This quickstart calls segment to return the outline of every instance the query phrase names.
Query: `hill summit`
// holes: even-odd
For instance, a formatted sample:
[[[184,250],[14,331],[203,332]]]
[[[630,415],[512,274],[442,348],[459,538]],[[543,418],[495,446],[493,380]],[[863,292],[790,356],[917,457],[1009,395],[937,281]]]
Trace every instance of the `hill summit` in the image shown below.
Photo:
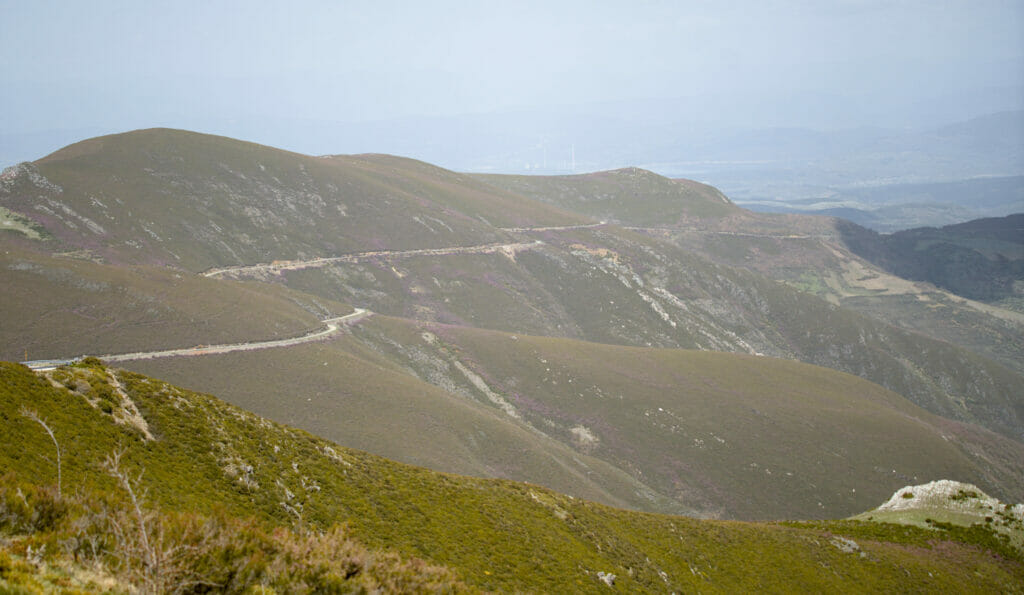
[[[377,250],[416,249],[509,242],[510,236],[495,226],[559,225],[589,222],[586,218],[516,196],[420,162],[380,155],[312,157],[233,139],[178,130],[148,129],[86,140],[69,146],[30,164],[11,170],[0,190],[0,205],[13,212],[27,213],[66,249],[85,249],[110,262],[172,266],[197,272],[214,267]]]

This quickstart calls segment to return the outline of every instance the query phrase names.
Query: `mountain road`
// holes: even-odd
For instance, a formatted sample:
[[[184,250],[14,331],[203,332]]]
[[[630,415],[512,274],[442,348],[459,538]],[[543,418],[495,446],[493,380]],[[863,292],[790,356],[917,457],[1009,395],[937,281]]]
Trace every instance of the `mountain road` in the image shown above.
[[[202,345],[188,348],[103,355],[96,357],[107,363],[160,358],[164,357],[208,355],[282,347],[287,347],[320,340],[337,334],[343,326],[353,324],[372,315],[371,311],[356,307],[352,313],[342,316],[322,320],[324,328],[296,337],[266,341],[213,345]],[[62,360],[41,360],[20,362],[35,371],[51,370],[61,365],[66,365],[83,358]]]

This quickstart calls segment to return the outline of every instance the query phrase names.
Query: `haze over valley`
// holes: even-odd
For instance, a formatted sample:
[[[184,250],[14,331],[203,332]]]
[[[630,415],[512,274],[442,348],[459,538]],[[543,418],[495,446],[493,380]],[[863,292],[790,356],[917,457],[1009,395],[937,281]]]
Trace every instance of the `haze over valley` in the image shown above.
[[[0,150],[0,361],[0,543],[0,588],[29,592],[370,591],[686,592],[695,591],[1015,590],[1024,580],[1024,347],[1024,55],[1020,8],[1012,3],[849,2],[831,4],[522,3],[508,6],[311,3],[297,10],[241,5],[61,7],[47,29],[18,28],[43,9],[10,5],[3,32],[5,82]],[[86,33],[94,38],[59,60],[54,53]]]

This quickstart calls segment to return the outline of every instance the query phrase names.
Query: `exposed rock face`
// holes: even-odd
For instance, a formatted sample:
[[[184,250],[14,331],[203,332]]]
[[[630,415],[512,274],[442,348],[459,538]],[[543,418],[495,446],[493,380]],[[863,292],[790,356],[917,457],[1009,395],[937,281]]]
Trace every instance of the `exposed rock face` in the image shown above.
[[[926,484],[905,487],[896,491],[890,499],[879,507],[876,511],[899,511],[929,508],[943,508],[958,512],[977,514],[996,511],[1000,511],[1019,520],[1024,520],[1024,504],[1009,506],[986,494],[975,485],[951,480],[938,480]]]
[[[4,168],[0,176],[0,191],[8,191],[13,188],[15,184],[22,180],[26,180],[38,188],[56,193],[63,193],[63,188],[47,179],[41,174],[35,164],[28,162],[23,162],[15,165]]]

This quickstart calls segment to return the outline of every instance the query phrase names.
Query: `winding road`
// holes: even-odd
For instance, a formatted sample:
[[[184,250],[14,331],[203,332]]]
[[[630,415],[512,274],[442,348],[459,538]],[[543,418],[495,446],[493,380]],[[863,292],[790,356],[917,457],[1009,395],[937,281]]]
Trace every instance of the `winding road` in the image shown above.
[[[353,312],[344,316],[322,320],[325,328],[300,336],[283,339],[255,342],[214,345],[203,345],[189,348],[155,351],[103,355],[97,357],[106,363],[160,358],[165,357],[222,354],[234,352],[293,346],[326,338],[338,333],[342,326],[353,324],[372,315],[371,311],[361,308],[355,308]],[[72,363],[82,358],[63,360],[41,360],[20,362],[31,369],[38,371],[52,370],[59,366]]]
[[[395,259],[400,258],[461,254],[483,254],[502,253],[514,259],[516,252],[535,249],[545,244],[542,240],[536,240],[531,242],[505,243],[396,251],[375,251],[303,260],[277,261],[252,265],[242,265],[211,269],[201,274],[206,277],[237,277],[255,274],[279,274],[284,271],[324,267],[340,263],[354,263],[373,258]],[[324,328],[298,337],[266,341],[215,345],[203,345],[187,348],[157,351],[148,351],[96,356],[106,363],[152,359],[166,357],[207,355],[292,346],[322,339],[336,334],[343,325],[353,324],[373,314],[370,310],[355,308],[354,312],[347,315],[323,320]],[[582,229],[604,226],[608,222],[602,221],[598,223],[562,226],[506,228],[502,231],[517,233]],[[86,356],[71,359],[58,359],[25,361],[20,363],[36,371],[46,371],[78,361]]]

